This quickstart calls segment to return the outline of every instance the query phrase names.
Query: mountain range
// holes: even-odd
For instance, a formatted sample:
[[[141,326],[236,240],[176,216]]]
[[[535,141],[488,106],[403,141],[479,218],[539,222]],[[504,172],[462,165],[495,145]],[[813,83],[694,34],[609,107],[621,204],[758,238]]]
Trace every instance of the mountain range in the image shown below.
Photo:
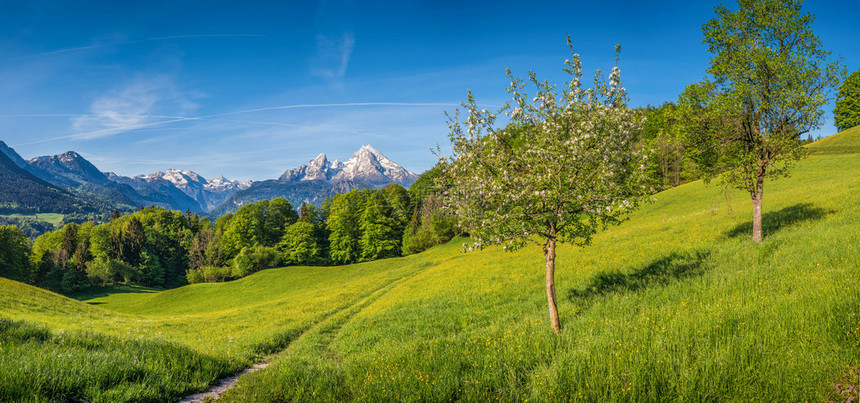
[[[22,211],[65,212],[72,207],[59,209],[57,203],[91,211],[100,206],[111,205],[124,211],[144,205],[155,205],[176,210],[206,213],[216,217],[234,211],[244,204],[261,200],[283,197],[296,207],[305,202],[318,205],[327,197],[354,189],[379,188],[394,182],[409,187],[419,176],[394,162],[370,145],[363,146],[345,162],[329,161],[326,154],[320,154],[305,165],[287,170],[277,179],[258,181],[229,180],[221,176],[210,180],[190,170],[170,169],[129,177],[110,172],[103,172],[75,151],[52,156],[43,156],[25,160],[13,149],[0,140],[0,206],[18,208]]]

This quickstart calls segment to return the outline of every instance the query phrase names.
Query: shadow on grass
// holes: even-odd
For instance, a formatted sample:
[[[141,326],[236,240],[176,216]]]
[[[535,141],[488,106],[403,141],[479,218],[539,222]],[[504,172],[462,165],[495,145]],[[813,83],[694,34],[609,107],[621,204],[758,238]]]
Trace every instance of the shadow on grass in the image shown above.
[[[803,222],[819,220],[830,214],[834,213],[834,211],[816,207],[811,203],[799,203],[782,209],[777,211],[770,212],[762,214],[762,225],[763,235],[767,236],[776,232],[785,227],[789,227]],[[725,233],[724,235],[730,238],[734,238],[740,236],[752,236],[752,220],[738,225]]]
[[[587,286],[579,289],[575,288],[570,290],[568,294],[569,300],[573,302],[587,300],[593,297],[614,293],[626,293],[648,288],[663,286],[679,279],[702,275],[705,271],[705,262],[710,255],[710,251],[693,251],[685,253],[673,253],[667,256],[657,259],[638,270],[628,273],[601,273],[591,280]]]
[[[132,285],[119,285],[117,286],[110,286],[93,288],[74,293],[66,296],[80,301],[84,301],[96,298],[104,297],[115,294],[123,294],[130,293],[134,294],[147,293],[156,293],[164,290],[142,286]],[[96,303],[88,302],[92,304]]]

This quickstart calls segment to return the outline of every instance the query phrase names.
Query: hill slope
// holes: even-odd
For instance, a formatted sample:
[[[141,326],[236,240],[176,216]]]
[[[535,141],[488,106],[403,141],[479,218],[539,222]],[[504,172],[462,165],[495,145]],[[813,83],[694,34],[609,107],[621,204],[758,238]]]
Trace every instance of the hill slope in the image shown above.
[[[625,223],[597,235],[589,248],[561,247],[556,264],[563,333],[557,337],[548,329],[541,254],[535,247],[509,254],[494,248],[462,255],[456,242],[414,256],[333,268],[293,267],[267,270],[231,283],[195,285],[162,292],[112,292],[79,302],[13,282],[0,279],[0,315],[14,321],[0,323],[0,380],[0,397],[84,398],[93,401],[144,400],[146,390],[156,390],[161,398],[175,398],[270,352],[281,351],[267,369],[241,378],[239,386],[223,397],[229,401],[386,400],[551,401],[756,400],[783,401],[824,400],[835,395],[835,383],[855,383],[860,362],[860,269],[860,154],[851,153],[853,132],[847,131],[827,141],[846,146],[802,160],[791,178],[766,183],[763,244],[749,242],[751,211],[748,195],[695,182],[659,194]],[[21,363],[44,362],[41,351],[64,352],[95,362],[133,340],[142,352],[160,351],[175,362],[197,362],[188,375],[180,365],[157,364],[142,367],[140,361],[121,355],[110,364],[122,372],[137,371],[141,376],[106,380],[106,366],[92,369],[66,359],[59,365],[35,367]],[[107,341],[87,350],[77,347],[100,337]],[[69,388],[52,388],[50,382],[26,382],[44,377]]]
[[[31,173],[21,168],[4,153],[0,153],[0,204],[6,212],[52,212],[65,213],[82,210],[82,202],[70,194],[36,177]]]

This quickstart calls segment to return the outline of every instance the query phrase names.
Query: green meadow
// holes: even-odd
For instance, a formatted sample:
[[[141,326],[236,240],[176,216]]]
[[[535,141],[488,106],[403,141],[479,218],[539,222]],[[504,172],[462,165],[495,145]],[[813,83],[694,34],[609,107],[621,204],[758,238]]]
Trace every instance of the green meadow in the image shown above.
[[[627,221],[598,234],[587,248],[564,245],[558,251],[556,282],[563,332],[555,336],[548,324],[542,254],[535,246],[511,253],[495,248],[461,254],[462,238],[413,256],[338,267],[291,267],[266,270],[230,283],[197,284],[166,291],[123,286],[72,299],[0,278],[0,401],[176,401],[260,360],[270,360],[267,368],[240,378],[238,385],[222,396],[224,401],[454,401],[819,401],[846,399],[839,391],[860,380],[860,126],[809,145],[810,157],[800,162],[789,177],[765,183],[764,243],[752,243],[750,195],[695,181],[658,194]]]
[[[15,219],[33,219],[37,221],[45,222],[53,225],[56,227],[61,227],[64,216],[63,214],[53,213],[39,213],[25,214],[15,213],[13,214],[6,214],[0,215],[0,217]]]
[[[17,218],[32,218],[38,221],[41,221],[49,223],[57,227],[61,226],[64,217],[62,214],[52,213],[35,213],[31,214],[12,214],[0,215],[0,217]]]

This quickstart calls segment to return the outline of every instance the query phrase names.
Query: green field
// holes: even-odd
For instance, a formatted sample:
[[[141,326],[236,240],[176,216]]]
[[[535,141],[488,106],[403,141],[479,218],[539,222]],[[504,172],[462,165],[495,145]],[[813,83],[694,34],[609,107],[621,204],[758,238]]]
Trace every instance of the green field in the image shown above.
[[[240,379],[239,385],[223,396],[226,401],[391,400],[418,401],[724,401],[821,401],[838,398],[836,384],[860,382],[860,153],[860,127],[811,144],[812,156],[798,164],[791,177],[765,183],[764,243],[751,243],[751,204],[747,194],[694,182],[658,194],[625,223],[597,235],[589,248],[560,247],[556,281],[563,332],[557,337],[548,326],[542,255],[535,247],[508,254],[495,247],[467,254],[459,253],[463,238],[417,255],[341,267],[294,267],[266,270],[231,283],[193,285],[161,292],[138,288],[117,288],[76,300],[0,278],[0,397],[0,401],[39,400],[139,401],[177,400],[268,355],[271,366]]]
[[[0,217],[19,218],[32,218],[36,220],[46,222],[58,227],[61,225],[64,215],[56,213],[36,213],[32,214],[10,214],[0,215]]]

